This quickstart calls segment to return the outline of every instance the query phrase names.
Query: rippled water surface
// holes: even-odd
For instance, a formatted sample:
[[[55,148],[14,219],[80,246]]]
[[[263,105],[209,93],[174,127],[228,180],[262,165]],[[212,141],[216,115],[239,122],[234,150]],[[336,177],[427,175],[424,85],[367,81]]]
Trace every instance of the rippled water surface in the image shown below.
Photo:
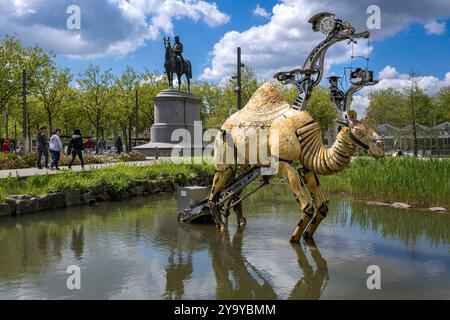
[[[96,207],[70,209],[20,217],[0,219],[0,299],[253,299],[330,299],[425,298],[450,299],[450,215],[415,211],[403,211],[387,208],[369,207],[362,203],[332,198],[329,215],[315,234],[315,243],[302,241],[301,245],[291,245],[288,240],[299,218],[297,205],[286,186],[276,185],[262,190],[243,204],[248,225],[243,232],[238,232],[231,217],[229,234],[219,234],[213,225],[183,225],[176,222],[176,199],[171,195],[147,197],[125,202],[104,203]],[[69,291],[66,286],[66,270],[69,265],[79,265],[81,269],[81,290]],[[381,290],[368,290],[366,284],[368,275],[366,271],[369,265],[378,265],[381,270]]]

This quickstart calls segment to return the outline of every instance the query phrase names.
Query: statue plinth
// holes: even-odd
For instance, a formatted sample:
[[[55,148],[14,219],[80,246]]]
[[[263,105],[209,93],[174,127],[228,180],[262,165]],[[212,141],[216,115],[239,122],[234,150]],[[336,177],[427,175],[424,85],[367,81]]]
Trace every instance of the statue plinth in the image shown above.
[[[159,156],[164,157],[171,156],[173,148],[183,146],[184,149],[189,149],[193,150],[192,155],[197,155],[198,151],[202,152],[203,146],[202,141],[194,143],[194,136],[195,132],[202,133],[201,125],[196,128],[195,122],[201,121],[200,116],[201,99],[190,93],[169,89],[161,91],[154,99],[155,104],[154,111],[154,123],[151,129],[151,143],[133,148],[134,150],[142,153],[147,156],[152,157]],[[171,136],[176,132],[175,139]]]

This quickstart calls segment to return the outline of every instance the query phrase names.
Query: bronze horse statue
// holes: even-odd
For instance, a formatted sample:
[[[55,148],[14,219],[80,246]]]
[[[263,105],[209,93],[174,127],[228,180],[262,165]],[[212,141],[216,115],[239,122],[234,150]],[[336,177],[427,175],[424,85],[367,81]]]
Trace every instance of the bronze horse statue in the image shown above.
[[[169,82],[169,86],[173,89],[173,73],[177,73],[178,83],[178,90],[182,89],[181,88],[181,80],[183,73],[186,77],[188,86],[188,90],[190,93],[190,79],[192,79],[192,67],[190,61],[186,59],[181,60],[181,57],[177,56],[174,52],[171,45],[170,36],[168,39],[164,38],[165,50],[166,48],[165,57],[165,61],[164,65],[165,69]]]

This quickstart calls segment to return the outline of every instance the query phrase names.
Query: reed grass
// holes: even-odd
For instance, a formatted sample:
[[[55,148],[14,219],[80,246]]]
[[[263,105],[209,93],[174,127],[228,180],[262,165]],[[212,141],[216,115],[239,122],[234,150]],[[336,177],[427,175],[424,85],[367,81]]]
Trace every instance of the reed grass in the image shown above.
[[[320,177],[325,191],[335,193],[346,193],[357,199],[363,199],[387,202],[405,202],[411,205],[420,207],[431,206],[450,206],[450,159],[444,159],[393,158],[389,157],[378,160],[366,157],[357,157],[348,168],[333,176]]]

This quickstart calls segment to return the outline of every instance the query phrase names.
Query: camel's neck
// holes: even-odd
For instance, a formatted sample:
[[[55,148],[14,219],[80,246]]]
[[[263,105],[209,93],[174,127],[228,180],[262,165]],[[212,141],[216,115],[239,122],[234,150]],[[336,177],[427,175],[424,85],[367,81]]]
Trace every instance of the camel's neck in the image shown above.
[[[298,138],[301,144],[301,151],[300,160],[306,168],[320,175],[329,175],[340,171],[346,167],[351,161],[351,157],[356,149],[356,145],[350,138],[348,132],[348,128],[343,128],[338,135],[336,140],[330,148],[325,147],[322,140],[322,133],[318,123],[313,123],[302,128],[297,131]]]

